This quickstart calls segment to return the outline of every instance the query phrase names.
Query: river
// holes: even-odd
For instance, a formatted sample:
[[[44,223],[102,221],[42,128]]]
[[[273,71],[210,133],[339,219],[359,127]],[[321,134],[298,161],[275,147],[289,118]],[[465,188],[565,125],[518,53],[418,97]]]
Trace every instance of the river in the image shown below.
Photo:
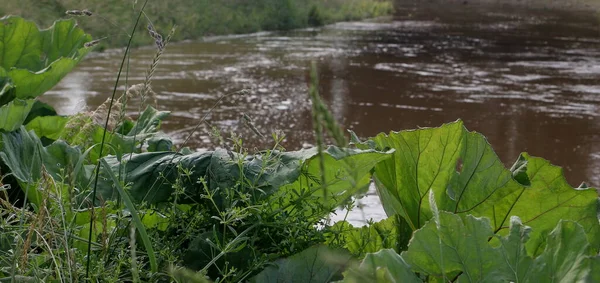
[[[367,21],[339,23],[321,28],[234,36],[212,37],[196,42],[185,42],[169,45],[151,82],[159,109],[173,111],[162,127],[180,144],[215,102],[223,95],[223,101],[208,116],[208,122],[226,134],[234,132],[242,136],[250,150],[270,145],[270,140],[262,140],[240,122],[241,112],[253,117],[258,131],[267,134],[280,129],[287,137],[283,144],[289,151],[313,144],[306,72],[311,61],[316,60],[319,68],[322,94],[339,122],[362,137],[373,136],[380,132],[436,126],[459,119],[464,120],[467,128],[484,134],[505,164],[509,167],[522,151],[543,157],[563,167],[569,184],[577,186],[583,181],[596,186],[600,185],[600,28],[600,23],[594,13],[455,5],[444,10],[401,8],[394,17]],[[54,89],[46,94],[44,99],[52,104],[60,114],[71,114],[96,107],[107,99],[111,93],[123,50],[109,50],[90,55]],[[153,46],[133,50],[128,73],[128,84],[141,83],[156,51]],[[193,134],[187,146],[200,150],[214,147],[207,126],[201,125],[199,130]],[[368,218],[381,218],[382,212],[372,194],[363,200]],[[128,109],[133,114],[137,113],[139,100],[132,100]],[[357,222],[362,215],[353,214]]]

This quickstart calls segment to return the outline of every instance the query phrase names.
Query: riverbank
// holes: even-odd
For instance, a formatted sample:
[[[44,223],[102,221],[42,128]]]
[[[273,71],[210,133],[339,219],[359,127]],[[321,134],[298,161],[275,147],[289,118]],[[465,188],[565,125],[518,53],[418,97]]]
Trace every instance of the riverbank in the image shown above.
[[[184,0],[154,1],[150,0],[145,10],[148,20],[144,20],[140,30],[147,26],[146,22],[150,20],[157,30],[164,35],[175,25],[179,27],[172,40],[177,41],[200,38],[204,36],[249,33],[270,30],[286,30],[311,26],[318,26],[340,21],[346,21],[390,15],[393,11],[393,0],[257,0],[252,2],[240,0],[214,1],[210,0]],[[124,46],[128,40],[128,34],[135,21],[135,11],[139,10],[144,1],[133,1],[111,0],[88,0],[83,7],[81,1],[69,0],[52,0],[48,1],[28,0],[6,0],[0,8],[0,15],[14,14],[34,19],[40,27],[48,27],[56,18],[66,18],[65,10],[86,9],[94,13],[92,17],[82,17],[78,19],[79,24],[95,38],[104,38],[100,48]],[[134,37],[133,46],[152,44],[153,39],[147,36]]]
[[[421,8],[424,6],[443,6],[447,7],[456,6],[467,6],[494,5],[525,8],[530,9],[541,9],[587,11],[591,11],[600,12],[600,1],[594,0],[431,0],[427,1],[417,0],[395,0],[393,4],[397,7],[402,7],[413,6]]]

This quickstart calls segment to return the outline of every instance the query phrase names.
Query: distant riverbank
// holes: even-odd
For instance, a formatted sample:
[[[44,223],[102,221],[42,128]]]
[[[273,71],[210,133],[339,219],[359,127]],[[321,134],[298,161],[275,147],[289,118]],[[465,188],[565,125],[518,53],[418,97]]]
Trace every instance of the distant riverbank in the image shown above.
[[[536,9],[549,9],[572,10],[593,10],[597,12],[600,11],[600,1],[596,0],[430,0],[426,1],[420,0],[395,0],[394,2],[396,6],[400,6],[405,7],[406,5],[423,6],[455,5],[471,6],[484,5],[499,5],[520,7]]]
[[[234,0],[215,1],[211,0],[176,0],[162,1],[150,0],[145,10],[147,18],[139,28],[144,30],[149,20],[163,36],[176,24],[179,28],[172,39],[176,41],[200,38],[204,36],[216,35],[249,33],[268,30],[285,30],[313,26],[318,26],[340,21],[348,21],[393,14],[393,0],[258,0],[254,1]],[[47,1],[29,0],[5,0],[0,7],[0,16],[11,14],[19,15],[33,20],[43,27],[48,27],[56,19],[68,17],[65,10],[86,9],[94,13],[92,17],[82,17],[78,19],[80,25],[95,38],[103,38],[102,47],[115,47],[124,46],[128,40],[128,34],[134,22],[136,15],[144,1],[102,0],[88,0],[84,7],[79,0],[51,0]],[[136,36],[133,43],[135,46],[151,44],[153,40],[148,36]]]

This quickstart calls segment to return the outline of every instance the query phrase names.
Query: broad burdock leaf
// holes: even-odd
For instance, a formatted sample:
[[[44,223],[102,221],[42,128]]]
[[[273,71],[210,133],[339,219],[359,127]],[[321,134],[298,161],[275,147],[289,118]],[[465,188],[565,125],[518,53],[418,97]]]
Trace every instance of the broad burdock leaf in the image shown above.
[[[35,118],[26,125],[26,129],[29,131],[33,130],[39,138],[44,137],[53,140],[57,140],[62,136],[65,126],[68,121],[68,117],[58,116],[41,116]]]
[[[597,254],[591,251],[585,232],[582,226],[575,222],[569,221],[560,221],[558,225],[548,236],[546,247],[543,253],[533,261],[533,263],[526,275],[524,282],[591,282],[593,274],[592,265],[596,259],[589,256]],[[516,266],[522,268],[526,266]]]
[[[134,200],[155,203],[168,202],[174,190],[172,185],[179,176],[177,166],[193,173],[184,182],[183,186],[188,189],[186,193],[187,199],[182,201],[196,202],[202,200],[203,188],[195,183],[201,178],[206,179],[211,191],[241,186],[240,190],[255,190],[258,198],[267,200],[275,194],[283,194],[289,202],[295,201],[294,191],[309,190],[319,200],[323,201],[323,192],[317,178],[310,178],[320,174],[316,149],[289,152],[274,151],[246,156],[225,150],[196,153],[185,155],[173,152],[159,152],[128,155],[123,158],[126,162],[123,166],[118,158],[110,156],[106,159],[115,172],[125,177],[125,181],[132,184],[130,191]],[[375,164],[381,160],[389,157],[389,153],[380,152],[372,150],[342,149],[330,146],[325,152],[325,163],[327,167],[327,190],[332,209],[336,207],[341,201],[349,198],[361,188],[368,185],[371,170]],[[114,196],[114,192],[108,185],[98,189],[103,198],[109,199]],[[286,205],[279,203],[273,203],[273,205]]]
[[[489,245],[488,240],[494,235],[488,219],[466,216],[464,220],[458,215],[439,210],[430,221],[415,233],[409,244],[408,250],[401,255],[415,271],[439,278],[446,282],[453,281],[453,275],[462,273],[461,278],[467,279],[466,282],[500,282],[496,274],[500,252]],[[432,197],[432,206],[436,207]]]
[[[15,96],[20,99],[35,98],[55,86],[91,49],[83,46],[86,42],[91,41],[91,36],[86,34],[79,28],[74,20],[57,20],[50,29],[39,30],[35,23],[13,16],[0,18],[0,70],[0,81],[4,81],[6,77],[10,78],[15,87]]]
[[[493,230],[488,219],[469,216],[462,218],[458,215],[442,211],[439,215],[416,231],[407,251],[402,253],[402,257],[414,272],[429,276],[429,281],[486,282],[593,282],[594,265],[597,260],[592,252],[584,230],[578,223],[570,221],[561,221],[548,236],[548,242],[544,251],[537,257],[528,256],[525,248],[531,232],[530,227],[524,226],[518,217],[512,217],[510,231],[506,237],[493,236]]]
[[[375,253],[368,253],[359,266],[348,269],[344,274],[344,280],[341,282],[348,283],[377,282],[380,283],[419,283],[423,282],[410,268],[403,258],[392,249],[383,249]]]
[[[398,252],[405,250],[412,235],[412,231],[403,218],[397,215],[366,226],[360,227],[354,227],[349,223],[345,221],[341,221],[336,223],[330,228],[331,232],[328,236],[330,244],[335,244],[337,240],[345,244],[342,246],[352,253],[352,255],[362,258],[368,253],[373,253],[385,249],[392,249]]]
[[[19,129],[23,124],[32,108],[34,104],[34,100],[24,100],[16,99],[0,107],[0,131],[4,131],[8,132],[13,131]]]
[[[24,191],[28,190],[28,200],[36,205],[40,205],[41,194],[38,190],[37,182],[42,178],[42,172],[45,171],[55,180],[60,180],[68,184],[72,184],[79,188],[85,188],[90,178],[89,172],[84,169],[84,164],[80,162],[82,158],[82,154],[79,148],[70,146],[65,142],[61,140],[55,142],[45,147],[33,131],[27,131],[23,126],[19,130],[8,133],[1,133],[0,159],[10,170],[11,174],[19,181],[19,184]],[[63,195],[67,197],[68,193]]]
[[[500,245],[499,249],[502,256],[496,260],[504,260],[506,264],[503,271],[506,279],[515,282],[522,282],[529,272],[533,262],[532,258],[528,256],[525,247],[526,242],[529,240],[529,235],[531,231],[530,227],[522,225],[521,221],[517,216],[511,217],[510,231],[507,236],[500,239]]]
[[[594,188],[575,189],[567,183],[560,168],[552,165],[546,160],[522,154],[512,171],[506,169],[485,138],[480,134],[467,131],[460,120],[440,127],[381,134],[364,143],[359,143],[358,147],[379,150],[395,149],[393,157],[376,164],[374,172],[374,180],[385,210],[389,216],[398,214],[404,217],[413,230],[417,230],[434,216],[426,196],[433,190],[439,210],[465,216],[470,215],[489,218],[494,232],[502,236],[508,233],[511,216],[519,216],[525,224],[533,228],[527,246],[528,254],[539,254],[543,250],[545,241],[543,236],[550,232],[561,219],[576,221],[584,227],[593,248],[597,250],[600,246],[600,227],[597,216],[598,206],[597,202],[598,194]]]

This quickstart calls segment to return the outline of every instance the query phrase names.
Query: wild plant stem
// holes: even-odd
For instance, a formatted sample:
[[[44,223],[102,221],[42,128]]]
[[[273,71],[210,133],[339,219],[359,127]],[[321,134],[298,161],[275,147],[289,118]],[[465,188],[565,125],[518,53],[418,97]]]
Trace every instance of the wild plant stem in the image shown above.
[[[310,87],[309,92],[312,103],[312,109],[313,127],[317,146],[320,170],[321,172],[321,187],[323,191],[324,200],[327,202],[327,193],[326,184],[325,169],[323,149],[323,141],[322,112],[319,106],[318,78],[316,62],[313,62],[311,66],[310,77]]]
[[[87,258],[86,267],[86,280],[89,280],[89,276],[91,257],[91,246],[93,229],[94,217],[94,209],[95,201],[99,179],[100,169],[101,164],[100,160],[102,157],[105,142],[108,129],[109,119],[110,121],[111,112],[114,102],[122,71],[124,67],[137,27],[143,14],[143,12],[149,0],[145,0],[143,5],[139,13],[135,23],[133,27],[132,32],[125,50],[122,60],[114,86],[113,91],[108,109],[107,117],[106,119],[99,151],[99,158],[96,168],[95,172],[96,172],[92,197],[91,213],[90,222],[90,226],[88,240]]]

